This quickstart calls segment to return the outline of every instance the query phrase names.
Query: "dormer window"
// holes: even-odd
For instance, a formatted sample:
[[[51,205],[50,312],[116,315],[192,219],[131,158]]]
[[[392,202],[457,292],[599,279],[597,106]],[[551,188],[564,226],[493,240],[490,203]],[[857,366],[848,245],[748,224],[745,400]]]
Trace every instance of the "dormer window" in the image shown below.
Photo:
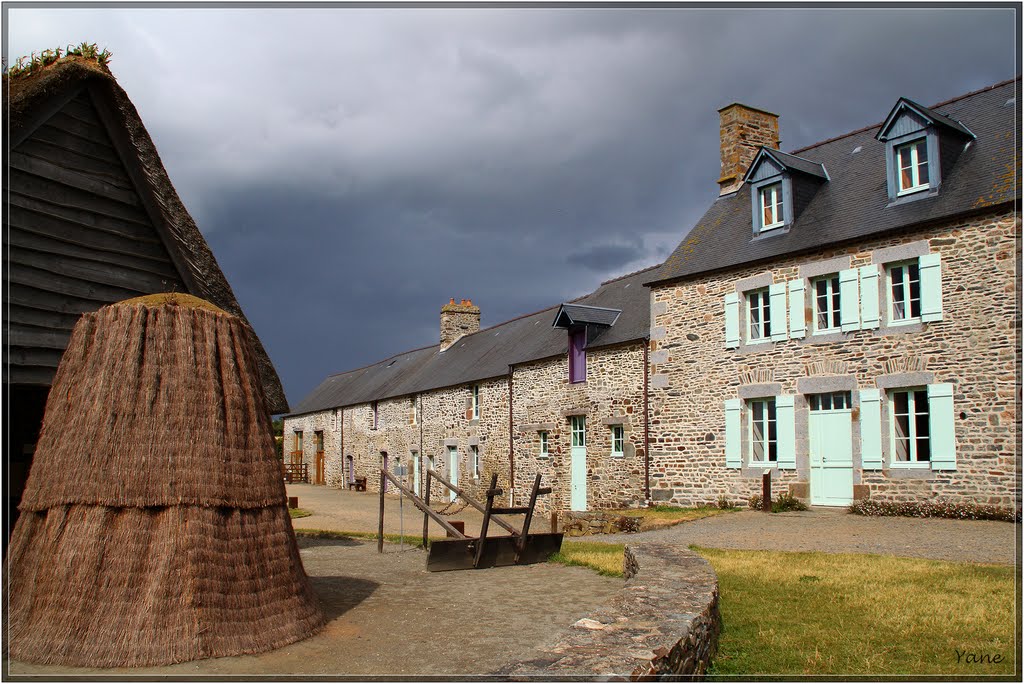
[[[929,197],[940,187],[943,176],[950,172],[967,143],[974,139],[974,134],[961,123],[935,111],[917,104],[902,97],[892,109],[875,138],[886,143],[887,184],[890,201],[909,201]]]
[[[762,147],[743,180],[751,186],[752,219],[754,237],[773,231],[782,233],[793,223],[821,185],[829,179],[827,173],[821,164],[775,150]]]
[[[923,190],[929,188],[927,138],[922,138],[917,140],[895,147],[895,159],[899,167],[898,190],[898,195],[903,195]]]
[[[761,231],[764,231],[784,226],[783,196],[782,183],[777,182],[760,188],[759,191],[761,210]]]

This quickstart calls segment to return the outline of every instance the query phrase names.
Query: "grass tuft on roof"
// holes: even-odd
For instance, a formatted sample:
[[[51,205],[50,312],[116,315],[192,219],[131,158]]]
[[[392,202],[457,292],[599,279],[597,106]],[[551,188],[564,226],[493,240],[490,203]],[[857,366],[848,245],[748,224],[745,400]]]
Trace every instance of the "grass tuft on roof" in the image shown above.
[[[204,299],[185,293],[168,292],[146,295],[116,302],[110,306],[128,306],[141,305],[150,308],[155,308],[163,306],[175,306],[192,309],[201,309],[223,314],[230,315],[229,313]]]
[[[40,53],[32,52],[30,56],[23,56],[18,58],[13,65],[4,65],[3,74],[5,78],[15,78],[26,77],[44,68],[63,60],[75,59],[85,61],[93,62],[109,74],[108,65],[113,53],[106,49],[100,50],[95,43],[83,42],[76,46],[67,45],[65,49],[58,47],[52,50],[48,49]]]

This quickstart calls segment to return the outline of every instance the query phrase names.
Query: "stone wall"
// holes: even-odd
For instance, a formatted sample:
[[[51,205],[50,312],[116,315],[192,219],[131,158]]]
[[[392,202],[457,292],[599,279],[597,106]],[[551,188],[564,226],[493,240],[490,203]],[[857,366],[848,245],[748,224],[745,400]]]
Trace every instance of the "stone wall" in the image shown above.
[[[516,503],[522,505],[527,501],[536,473],[542,473],[542,486],[552,486],[552,494],[538,498],[537,514],[569,508],[570,476],[569,415],[586,415],[587,440],[587,508],[614,508],[638,505],[644,497],[643,348],[643,342],[587,351],[587,382],[569,383],[566,355],[515,367],[512,378]],[[350,455],[355,477],[368,477],[368,489],[378,491],[382,452],[387,453],[389,470],[401,462],[408,466],[407,486],[414,485],[412,452],[420,454],[423,474],[432,456],[436,471],[449,478],[448,447],[455,446],[459,460],[459,484],[472,496],[482,501],[492,473],[497,473],[502,503],[509,502],[509,402],[508,377],[479,382],[480,418],[470,418],[471,384],[377,402],[377,427],[373,427],[373,404],[364,404],[285,419],[285,459],[293,449],[295,429],[304,430],[304,459],[313,471],[315,430],[324,430],[328,486],[344,486]],[[623,456],[611,456],[611,425],[624,426]],[[472,477],[471,448],[478,448],[481,461],[480,479]],[[549,433],[549,454],[541,456],[539,431]],[[431,493],[433,501],[447,500],[447,491],[438,486]],[[414,423],[414,401],[420,404],[419,421]]]
[[[557,643],[544,647],[527,659],[506,665],[496,673],[515,679],[556,679],[568,677],[610,680],[646,680],[662,676],[687,675],[699,678],[705,674],[717,649],[721,625],[717,577],[708,562],[692,552],[673,545],[646,542],[626,547],[624,566],[626,580],[622,592],[601,610],[577,621]]]
[[[558,528],[567,536],[571,537],[603,534],[628,533],[639,532],[643,521],[643,517],[622,515],[621,513],[613,513],[606,511],[588,511],[584,512],[562,511],[558,514]]]
[[[651,376],[652,499],[684,505],[713,502],[722,496],[741,502],[760,490],[761,468],[727,469],[725,463],[724,400],[782,394],[796,395],[797,469],[774,471],[775,489],[807,497],[808,470],[805,392],[853,389],[854,481],[856,495],[889,500],[945,499],[1010,506],[1021,499],[1015,483],[1020,418],[1016,401],[1016,370],[1020,364],[1017,274],[1019,222],[1011,213],[993,213],[951,224],[798,257],[781,258],[773,263],[697,277],[652,289]],[[803,338],[725,349],[724,296],[748,285],[759,287],[805,277],[817,267],[823,273],[931,252],[941,254],[943,313],[942,321],[885,328],[856,331]],[[887,378],[897,384],[953,383],[956,450],[956,471],[889,469],[888,413],[883,401],[883,471],[860,469],[857,389],[884,387]],[[884,274],[878,289],[885,291]]]
[[[538,512],[570,509],[570,464],[571,450],[570,417],[576,415],[586,416],[587,509],[635,507],[644,501],[643,342],[587,351],[587,382],[570,383],[568,379],[568,359],[564,356],[517,366],[513,378],[513,439],[516,455],[516,488],[525,500],[537,472],[542,473],[542,484],[552,486],[552,494],[539,500]],[[624,447],[622,456],[612,456],[611,425],[623,425]],[[549,448],[547,456],[540,453],[540,431],[548,432]]]

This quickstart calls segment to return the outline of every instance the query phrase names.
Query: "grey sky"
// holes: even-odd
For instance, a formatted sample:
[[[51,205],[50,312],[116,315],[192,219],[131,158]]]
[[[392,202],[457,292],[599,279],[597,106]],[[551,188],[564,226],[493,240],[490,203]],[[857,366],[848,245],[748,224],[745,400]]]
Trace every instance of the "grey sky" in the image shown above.
[[[437,341],[439,308],[450,298],[469,297],[482,307],[485,326],[589,292],[602,280],[657,263],[668,254],[717,194],[719,108],[736,100],[778,113],[785,151],[881,121],[900,95],[928,105],[1017,75],[1016,29],[1021,20],[1013,9],[774,7],[571,9],[129,8],[24,8],[7,4],[7,58],[87,39],[113,52],[112,70],[139,110],[181,197],[201,228],[282,377],[290,402],[295,404],[325,376]]]

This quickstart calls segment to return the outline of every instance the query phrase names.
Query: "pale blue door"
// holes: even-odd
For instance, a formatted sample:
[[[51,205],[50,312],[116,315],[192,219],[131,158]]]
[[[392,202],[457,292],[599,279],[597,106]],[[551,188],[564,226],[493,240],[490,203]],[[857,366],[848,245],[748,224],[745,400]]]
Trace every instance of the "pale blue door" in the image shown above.
[[[586,439],[585,416],[571,416],[571,440],[570,509],[574,511],[587,511],[587,488]]]
[[[847,401],[842,408],[821,409],[815,410],[816,402],[812,400],[809,421],[810,491],[812,505],[845,506],[853,502],[852,419],[852,412]]]
[[[449,480],[452,484],[457,486],[459,474],[458,469],[458,458],[457,447],[449,446],[448,449],[448,470]],[[449,490],[449,500],[454,501],[457,497],[456,493],[452,490]]]

